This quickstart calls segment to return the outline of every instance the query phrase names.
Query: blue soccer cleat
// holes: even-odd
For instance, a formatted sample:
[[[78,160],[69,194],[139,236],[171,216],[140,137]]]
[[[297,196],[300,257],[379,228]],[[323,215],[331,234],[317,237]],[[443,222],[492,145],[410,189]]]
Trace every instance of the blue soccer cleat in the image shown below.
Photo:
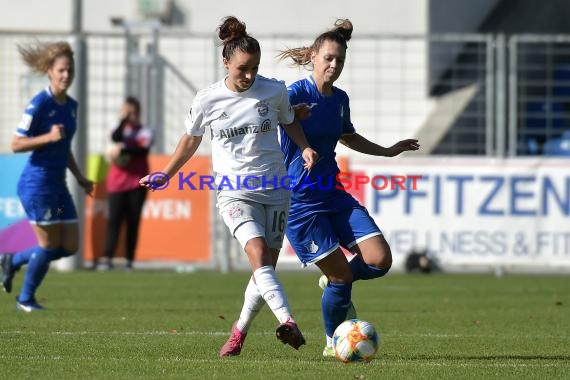
[[[13,255],[4,253],[0,255],[0,261],[1,273],[2,273],[1,277],[3,290],[7,293],[10,293],[12,290],[12,285],[15,272],[16,272],[13,267],[12,263]]]
[[[45,308],[37,302],[35,298],[30,301],[25,302],[21,302],[17,299],[16,308],[17,310],[29,313],[31,312],[44,310]]]

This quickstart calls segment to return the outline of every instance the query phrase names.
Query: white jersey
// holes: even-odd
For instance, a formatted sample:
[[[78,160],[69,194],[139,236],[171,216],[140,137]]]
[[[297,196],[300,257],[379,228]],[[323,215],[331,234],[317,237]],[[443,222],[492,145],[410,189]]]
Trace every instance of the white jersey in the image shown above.
[[[203,136],[206,127],[210,127],[212,143],[212,161],[217,187],[231,186],[235,190],[243,190],[244,178],[249,177],[247,184],[250,189],[262,190],[273,188],[274,179],[279,180],[287,176],[283,154],[278,141],[278,124],[292,124],[294,117],[294,112],[290,104],[286,87],[283,82],[257,75],[253,84],[247,91],[235,92],[228,89],[224,79],[198,92],[186,117],[185,124],[187,134],[194,136]]]

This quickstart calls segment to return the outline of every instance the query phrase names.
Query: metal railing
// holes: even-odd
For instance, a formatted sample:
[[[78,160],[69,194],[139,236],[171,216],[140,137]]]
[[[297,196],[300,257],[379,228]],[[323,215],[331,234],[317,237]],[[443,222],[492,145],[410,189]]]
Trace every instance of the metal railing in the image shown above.
[[[476,82],[480,89],[448,131],[434,153],[489,155],[494,153],[495,135],[491,132],[496,129],[493,116],[496,82],[494,46],[491,37],[485,35],[399,36],[367,35],[351,39],[345,70],[337,84],[351,96],[351,115],[357,130],[370,139],[385,145],[414,135],[424,120],[433,112],[438,96]],[[88,94],[87,99],[89,152],[102,153],[105,149],[110,131],[116,124],[120,105],[125,95],[133,93],[141,98],[146,122],[161,133],[155,152],[171,152],[183,131],[183,120],[196,91],[223,77],[224,71],[221,62],[218,40],[212,35],[189,35],[165,31],[155,34],[151,32],[96,34],[85,35],[88,51]],[[30,74],[18,56],[16,45],[33,39],[37,34],[0,34],[0,68],[5,90],[0,97],[0,133],[3,141],[9,141],[29,98],[47,84],[46,79]],[[312,36],[270,35],[258,36],[263,52],[260,74],[281,79],[288,83],[308,75],[308,71],[291,68],[287,62],[279,62],[275,57],[283,48],[311,44]],[[50,35],[41,40],[66,39],[68,36]],[[206,140],[199,153],[209,154],[209,146]],[[5,143],[0,151],[8,151]]]
[[[508,40],[502,36],[470,34],[460,35],[398,36],[374,35],[357,36],[351,40],[344,72],[337,84],[348,92],[351,98],[351,115],[357,131],[371,140],[387,145],[399,139],[413,136],[424,123],[439,112],[451,112],[437,108],[441,98],[467,86],[477,85],[477,93],[443,127],[445,132],[430,154],[444,155],[511,156],[539,154],[542,143],[568,129],[569,119],[566,111],[570,103],[570,36],[513,35]],[[155,152],[167,153],[172,151],[184,130],[183,121],[196,91],[223,77],[224,73],[220,57],[219,45],[214,35],[189,35],[163,30],[140,31],[133,32],[84,35],[88,51],[87,113],[88,127],[89,153],[104,153],[110,131],[116,125],[120,104],[127,94],[141,97],[146,123],[157,129],[159,137]],[[0,97],[0,152],[9,152],[8,144],[30,97],[47,85],[47,79],[29,72],[17,54],[17,45],[36,40],[70,39],[67,34],[0,32],[0,74],[4,90]],[[311,44],[312,36],[268,35],[258,37],[263,53],[260,71],[262,75],[281,79],[288,83],[308,75],[308,71],[292,68],[285,62],[280,62],[274,57],[284,48]],[[209,143],[206,138],[198,153],[209,154]]]
[[[570,130],[570,66],[570,36],[564,35],[541,36],[537,35],[515,35],[509,39],[509,132],[508,152],[510,156],[525,155],[539,155],[545,153],[542,148],[546,142]]]

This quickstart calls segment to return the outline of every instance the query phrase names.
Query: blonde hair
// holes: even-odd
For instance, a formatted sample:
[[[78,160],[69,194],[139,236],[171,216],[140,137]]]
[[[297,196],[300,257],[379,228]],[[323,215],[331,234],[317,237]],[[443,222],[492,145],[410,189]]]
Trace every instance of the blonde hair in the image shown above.
[[[333,41],[338,43],[346,49],[347,49],[347,41],[351,40],[351,35],[353,30],[353,26],[350,20],[346,19],[337,19],[334,24],[334,27],[330,30],[320,34],[314,41],[312,45],[307,47],[305,46],[296,48],[292,48],[281,51],[278,55],[279,60],[284,60],[287,58],[291,58],[294,64],[298,66],[306,66],[311,64],[311,53],[319,50],[325,41]]]
[[[23,46],[25,45],[18,45],[18,50],[22,58],[28,67],[30,67],[33,71],[46,74],[50,68],[51,69],[56,59],[60,57],[68,57],[73,63],[74,59],[74,53],[69,43],[62,41],[49,43],[38,43],[31,45]]]

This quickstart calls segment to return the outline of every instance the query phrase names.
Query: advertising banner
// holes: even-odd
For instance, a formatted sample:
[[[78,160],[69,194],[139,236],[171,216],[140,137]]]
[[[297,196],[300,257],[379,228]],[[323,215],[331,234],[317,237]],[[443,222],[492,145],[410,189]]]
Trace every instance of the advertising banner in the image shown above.
[[[0,164],[3,170],[3,180],[0,189],[0,252],[16,252],[37,245],[35,236],[29,224],[24,210],[17,195],[17,184],[28,157],[28,154],[6,154],[0,156]]]
[[[158,262],[162,263],[177,262],[210,263],[211,259],[210,239],[211,213],[211,191],[198,189],[180,188],[178,178],[173,178],[164,189],[149,191],[143,210],[136,255],[137,262]],[[108,210],[105,187],[106,163],[102,157],[90,157],[90,178],[98,178],[96,190],[93,198],[88,198],[86,204],[85,243],[85,259],[90,261],[103,255]],[[197,176],[211,174],[209,157],[194,157],[179,172],[186,175],[195,172]],[[164,156],[150,156],[150,173],[156,173],[165,166],[170,157]],[[124,257],[124,239],[121,235],[120,243],[115,252],[115,257]]]
[[[461,159],[438,158],[410,159],[405,158],[350,162],[351,174],[346,174],[343,183],[367,208],[383,232],[392,249],[395,265],[402,265],[406,255],[413,251],[427,250],[444,265],[495,266],[523,266],[531,269],[549,267],[570,269],[570,161],[563,159],[487,159],[483,158]]]

